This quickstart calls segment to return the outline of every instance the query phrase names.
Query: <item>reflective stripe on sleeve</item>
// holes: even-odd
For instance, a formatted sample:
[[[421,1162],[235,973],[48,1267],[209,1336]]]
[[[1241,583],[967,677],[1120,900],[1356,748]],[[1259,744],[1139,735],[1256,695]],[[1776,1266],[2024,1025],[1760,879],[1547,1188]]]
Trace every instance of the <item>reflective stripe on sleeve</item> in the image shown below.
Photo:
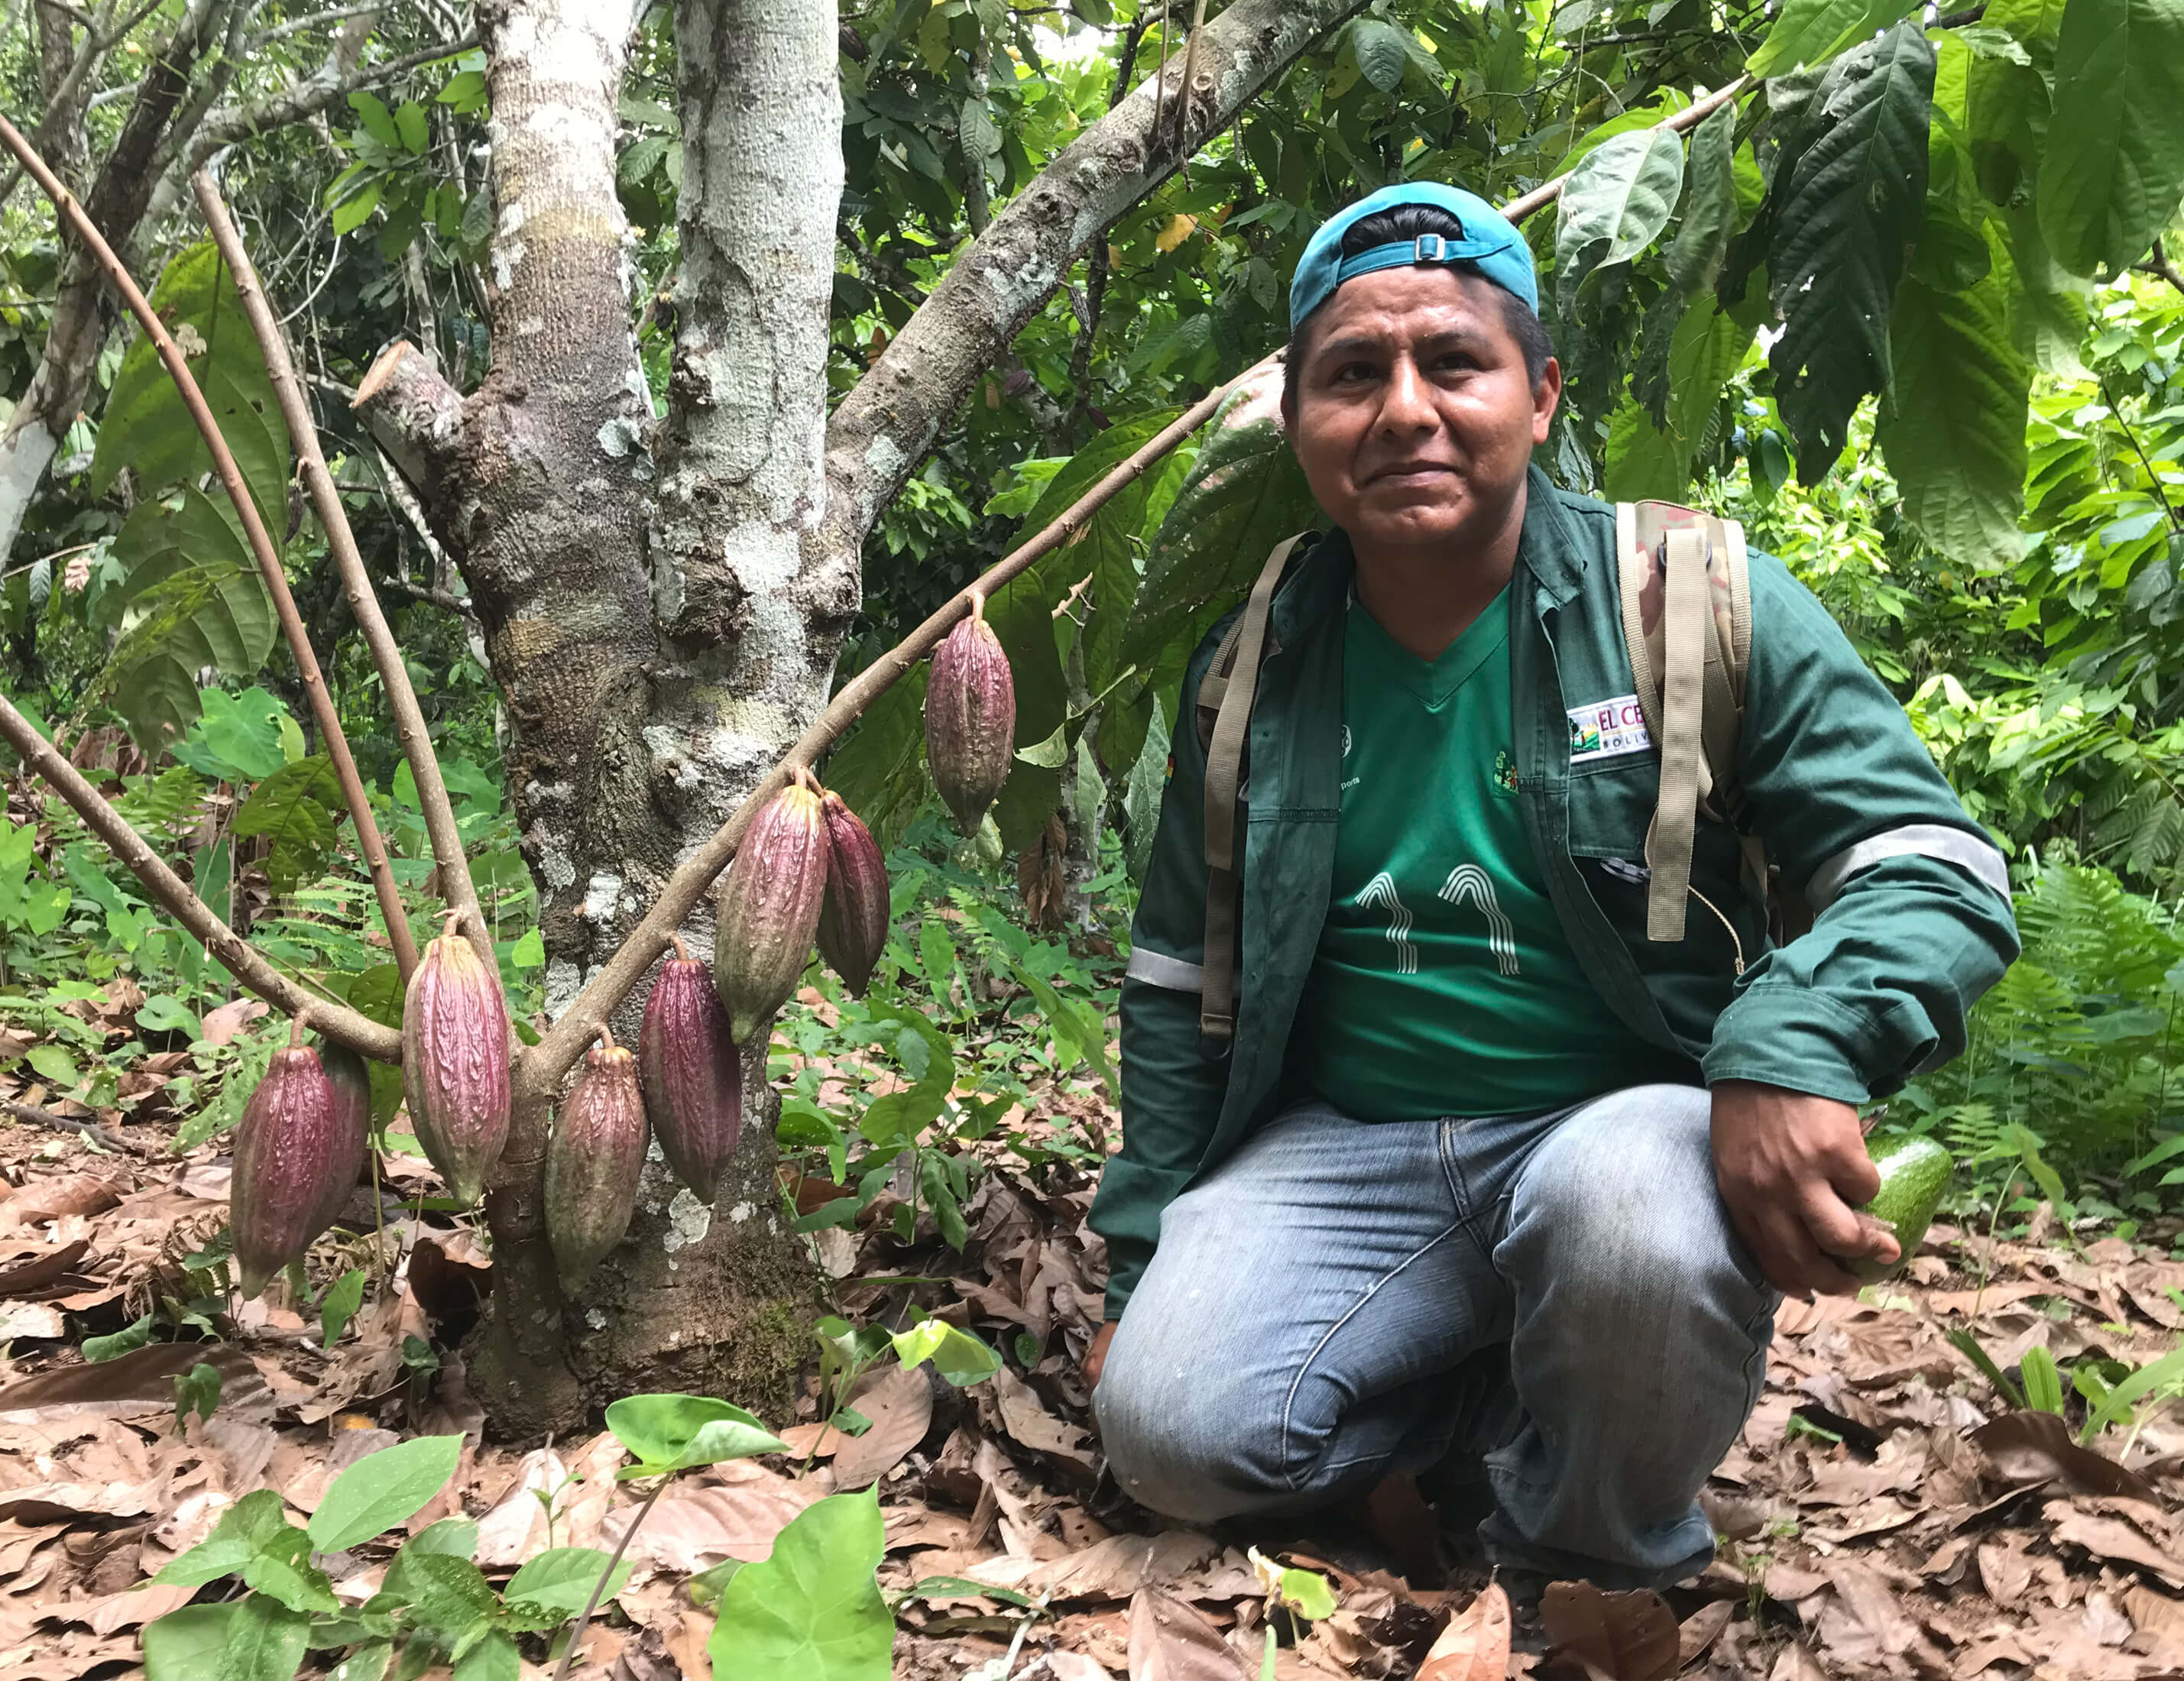
[[[1958,866],[2008,900],[2011,894],[2004,856],[1990,843],[1964,830],[1945,825],[1920,823],[1886,830],[1857,843],[1824,861],[1814,872],[1805,894],[1815,912],[1825,910],[1852,876],[1886,859],[1908,855],[1937,858]]]
[[[1203,966],[1163,955],[1140,945],[1134,948],[1126,969],[1127,976],[1166,989],[1186,993],[1200,993],[1203,988]]]

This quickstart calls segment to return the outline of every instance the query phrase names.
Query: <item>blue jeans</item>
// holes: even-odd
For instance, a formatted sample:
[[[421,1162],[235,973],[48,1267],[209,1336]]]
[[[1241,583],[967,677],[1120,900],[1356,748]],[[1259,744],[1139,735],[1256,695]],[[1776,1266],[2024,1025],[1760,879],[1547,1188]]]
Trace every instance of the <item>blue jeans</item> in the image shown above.
[[[1712,1556],[1711,1530],[1695,1499],[1758,1400],[1777,1298],[1732,1230],[1713,1178],[1708,1093],[1694,1087],[1635,1087],[1548,1116],[1370,1124],[1312,1102],[1282,1115],[1163,1211],[1158,1249],[1116,1333],[1094,1400],[1104,1446],[1122,1486],[1144,1506],[1190,1522],[1307,1507],[1362,1492],[1385,1475],[1482,1458],[1496,1506],[1479,1535],[1496,1562],[1618,1586],[1662,1586],[1701,1570]]]

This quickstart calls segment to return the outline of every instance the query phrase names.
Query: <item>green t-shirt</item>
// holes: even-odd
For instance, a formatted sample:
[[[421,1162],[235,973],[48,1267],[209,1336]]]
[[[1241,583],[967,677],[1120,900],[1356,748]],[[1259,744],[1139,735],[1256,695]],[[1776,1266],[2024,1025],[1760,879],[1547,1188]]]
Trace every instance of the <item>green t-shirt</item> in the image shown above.
[[[1349,1115],[1378,1122],[1528,1113],[1563,1106],[1610,1090],[1658,1079],[1689,1080],[1689,1067],[1637,1037],[1599,997],[1571,953],[1533,854],[1516,795],[1506,593],[1432,662],[1405,651],[1357,602],[1348,609],[1344,662],[1342,785],[1332,895],[1302,1005],[1301,1074],[1309,1088]]]

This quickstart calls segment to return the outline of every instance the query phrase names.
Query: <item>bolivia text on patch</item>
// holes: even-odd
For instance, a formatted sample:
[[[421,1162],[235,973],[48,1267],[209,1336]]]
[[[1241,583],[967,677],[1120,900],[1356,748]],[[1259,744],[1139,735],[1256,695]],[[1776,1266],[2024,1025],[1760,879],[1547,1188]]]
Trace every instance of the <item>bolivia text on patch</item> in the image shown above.
[[[1637,696],[1632,694],[1568,710],[1572,764],[1646,751],[1653,746]]]

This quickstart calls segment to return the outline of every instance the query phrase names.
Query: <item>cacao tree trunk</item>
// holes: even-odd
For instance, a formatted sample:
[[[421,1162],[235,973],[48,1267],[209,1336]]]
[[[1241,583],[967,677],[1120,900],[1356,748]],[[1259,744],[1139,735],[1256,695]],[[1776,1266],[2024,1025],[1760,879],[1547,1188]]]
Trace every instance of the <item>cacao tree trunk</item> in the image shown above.
[[[1179,163],[1173,129],[1156,136],[1152,88],[1140,86],[1000,214],[830,424],[825,371],[842,167],[838,21],[832,0],[678,0],[675,20],[683,154],[676,342],[665,418],[655,423],[630,331],[613,153],[627,0],[482,0],[478,11],[494,118],[490,377],[465,399],[414,352],[376,375],[364,412],[464,571],[511,722],[506,761],[524,854],[541,895],[549,1014],[558,1014],[615,949],[678,861],[715,831],[824,706],[841,634],[859,604],[861,545],[878,514],[1083,247]],[[487,1207],[495,1241],[495,1299],[472,1366],[473,1384],[504,1436],[571,1429],[616,1395],[649,1388],[711,1392],[783,1418],[813,1303],[809,1262],[782,1214],[763,1044],[744,1047],[744,1140],[710,1209],[649,1162],[628,1238],[566,1300],[542,1229],[542,1163],[559,1082],[519,1071],[512,1134]],[[1204,32],[1188,133],[1195,144],[1361,0],[1240,0]],[[634,1044],[644,988],[616,1016],[616,1037]],[[709,950],[709,911],[684,936]]]

